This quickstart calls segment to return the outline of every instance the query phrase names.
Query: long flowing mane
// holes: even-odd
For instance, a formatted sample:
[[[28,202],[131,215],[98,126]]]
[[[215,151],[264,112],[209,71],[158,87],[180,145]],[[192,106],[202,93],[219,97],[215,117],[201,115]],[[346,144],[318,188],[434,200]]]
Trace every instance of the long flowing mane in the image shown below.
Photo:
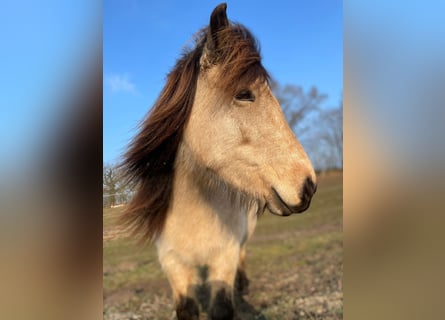
[[[139,132],[131,143],[120,166],[127,182],[135,188],[135,195],[125,210],[121,222],[132,229],[133,233],[142,234],[142,241],[155,239],[162,231],[172,195],[175,170],[175,162],[178,149],[194,100],[197,84],[198,75],[214,65],[220,65],[221,71],[217,82],[221,89],[231,94],[257,80],[269,81],[269,76],[261,63],[261,59],[256,41],[250,32],[240,24],[232,24],[228,27],[218,32],[218,43],[217,48],[213,50],[208,47],[209,33],[208,28],[201,29],[196,39],[194,48],[184,53],[167,77],[166,84],[157,100],[148,115],[140,126]]]

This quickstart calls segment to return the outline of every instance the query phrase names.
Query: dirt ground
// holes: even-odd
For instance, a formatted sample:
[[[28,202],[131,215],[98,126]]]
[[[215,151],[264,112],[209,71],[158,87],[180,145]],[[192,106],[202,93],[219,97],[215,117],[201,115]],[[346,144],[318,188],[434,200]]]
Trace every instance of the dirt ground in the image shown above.
[[[267,213],[261,217],[254,235],[248,245],[247,258],[247,273],[250,280],[249,294],[236,297],[236,320],[257,319],[263,320],[336,319],[343,319],[342,277],[343,273],[342,251],[342,172],[333,172],[319,178],[319,186],[310,208],[305,214],[282,218]],[[103,270],[104,292],[104,320],[138,319],[149,320],[157,319],[161,320],[176,319],[168,282],[158,263],[154,246],[139,247],[114,223],[116,218],[122,208],[104,209],[104,266]],[[200,319],[208,319],[204,312]]]

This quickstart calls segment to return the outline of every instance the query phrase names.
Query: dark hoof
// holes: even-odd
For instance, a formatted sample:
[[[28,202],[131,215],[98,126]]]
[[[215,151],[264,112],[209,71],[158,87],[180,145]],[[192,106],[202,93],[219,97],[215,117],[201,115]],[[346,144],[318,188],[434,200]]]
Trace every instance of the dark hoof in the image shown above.
[[[227,294],[224,289],[220,289],[222,290],[218,291],[215,297],[210,310],[210,320],[234,320],[234,307],[232,301]]]
[[[241,295],[247,295],[249,292],[249,281],[244,271],[238,270],[236,275],[235,286],[237,293]]]
[[[199,310],[198,306],[195,301],[191,298],[187,297],[182,297],[179,302],[179,303],[176,308],[177,319],[180,320],[199,320]]]

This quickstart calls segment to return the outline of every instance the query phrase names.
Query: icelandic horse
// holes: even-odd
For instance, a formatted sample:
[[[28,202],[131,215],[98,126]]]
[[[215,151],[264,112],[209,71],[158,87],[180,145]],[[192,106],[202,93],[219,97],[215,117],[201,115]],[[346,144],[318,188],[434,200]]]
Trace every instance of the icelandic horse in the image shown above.
[[[269,76],[262,64],[256,41],[250,32],[242,25],[229,22],[226,13],[226,3],[217,6],[211,14],[209,26],[202,29],[196,38],[194,47],[183,54],[169,74],[164,88],[130,145],[121,164],[128,182],[135,186],[135,194],[122,216],[123,222],[146,240],[155,242],[160,263],[172,288],[178,320],[199,319],[199,305],[195,290],[200,285],[199,268],[207,268],[207,284],[210,288],[209,319],[234,319],[234,289],[244,290],[248,282],[245,272],[246,241],[251,237],[259,215],[267,209],[273,214],[285,216],[306,211],[316,188],[316,177],[310,160],[291,130],[269,85]]]

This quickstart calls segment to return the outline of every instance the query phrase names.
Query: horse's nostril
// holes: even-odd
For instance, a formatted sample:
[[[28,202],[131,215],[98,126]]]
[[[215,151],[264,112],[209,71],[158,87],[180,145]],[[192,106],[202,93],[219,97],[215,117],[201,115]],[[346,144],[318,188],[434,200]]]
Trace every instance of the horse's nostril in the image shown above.
[[[308,198],[310,199],[316,191],[317,187],[318,186],[314,183],[312,179],[308,177],[307,179],[306,177],[305,183],[303,189],[303,195]]]

